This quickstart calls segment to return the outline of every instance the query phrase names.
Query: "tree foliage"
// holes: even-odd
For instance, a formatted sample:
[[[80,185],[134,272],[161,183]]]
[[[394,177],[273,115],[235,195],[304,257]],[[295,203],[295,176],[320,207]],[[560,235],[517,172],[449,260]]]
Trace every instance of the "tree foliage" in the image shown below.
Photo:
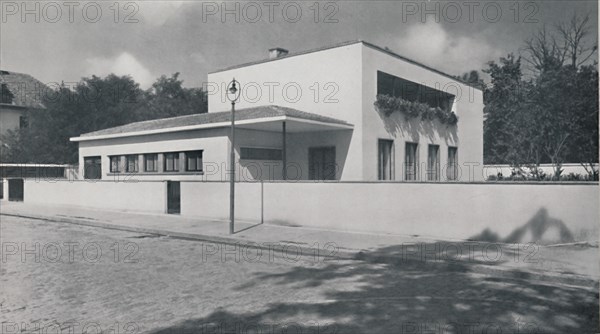
[[[545,28],[541,30],[531,39],[526,42],[527,58],[517,58],[511,55],[500,59],[500,63],[491,62],[485,72],[491,76],[491,85],[484,90],[485,113],[484,132],[484,156],[487,163],[507,163],[517,167],[526,166],[536,174],[541,163],[551,163],[554,167],[554,177],[559,180],[564,162],[578,162],[585,166],[590,176],[597,178],[597,171],[593,167],[598,161],[598,75],[596,65],[581,65],[589,58],[586,53],[595,51],[595,47],[586,47],[584,41],[587,31],[585,25],[589,20],[575,17],[569,23],[558,25],[557,34],[549,33]],[[527,80],[523,79],[521,59],[534,66],[534,76]]]
[[[50,91],[43,96],[46,110],[28,112],[30,127],[10,131],[2,139],[1,160],[17,163],[77,163],[77,143],[70,142],[69,138],[85,133],[138,121],[207,112],[207,101],[205,92],[200,89],[183,87],[183,81],[179,80],[179,72],[170,77],[162,76],[146,92],[130,77],[111,74],[103,78],[95,76],[85,78],[75,87],[62,86],[55,90]]]

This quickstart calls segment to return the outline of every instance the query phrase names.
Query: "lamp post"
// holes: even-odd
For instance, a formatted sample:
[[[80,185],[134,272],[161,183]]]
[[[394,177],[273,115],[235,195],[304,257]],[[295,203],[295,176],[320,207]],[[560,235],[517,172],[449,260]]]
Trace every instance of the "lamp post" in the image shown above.
[[[231,136],[230,159],[230,176],[229,180],[230,184],[230,211],[229,215],[230,220],[229,225],[229,234],[234,234],[235,198],[235,102],[239,99],[241,90],[238,87],[240,86],[238,82],[234,79],[229,83],[227,91],[227,97],[230,102],[231,100]]]

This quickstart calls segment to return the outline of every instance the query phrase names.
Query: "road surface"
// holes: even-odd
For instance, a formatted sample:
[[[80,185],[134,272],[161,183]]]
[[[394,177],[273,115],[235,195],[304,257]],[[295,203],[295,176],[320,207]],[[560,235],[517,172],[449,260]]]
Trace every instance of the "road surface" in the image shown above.
[[[525,279],[498,278],[470,272],[468,265],[442,266],[429,263],[408,263],[390,264],[343,260],[325,260],[316,253],[300,257],[291,248],[288,254],[171,238],[37,220],[0,216],[2,251],[0,294],[2,333],[344,333],[598,333],[598,289],[560,285],[548,285]]]

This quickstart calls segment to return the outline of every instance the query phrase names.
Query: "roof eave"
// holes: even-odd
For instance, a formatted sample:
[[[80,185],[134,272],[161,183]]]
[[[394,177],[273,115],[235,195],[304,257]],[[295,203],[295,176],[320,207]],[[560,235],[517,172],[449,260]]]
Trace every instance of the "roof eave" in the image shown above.
[[[99,140],[118,138],[150,135],[157,134],[177,132],[205,129],[229,127],[231,126],[231,121],[224,121],[226,122],[221,122],[186,126],[174,127],[150,130],[127,132],[112,134],[83,136],[69,138],[71,142],[79,142]],[[295,121],[303,123],[318,125],[326,125],[334,128],[345,129],[353,129],[353,125],[348,123],[319,121],[283,115],[284,116],[264,117],[254,119],[240,120],[236,120],[235,124],[238,125],[253,124],[277,121]]]

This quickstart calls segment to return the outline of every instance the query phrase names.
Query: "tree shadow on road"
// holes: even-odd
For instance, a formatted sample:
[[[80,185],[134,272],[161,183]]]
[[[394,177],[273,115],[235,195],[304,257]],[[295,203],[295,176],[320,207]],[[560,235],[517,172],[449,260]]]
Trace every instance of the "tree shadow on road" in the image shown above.
[[[282,273],[258,273],[237,287],[241,291],[278,285],[294,291],[305,289],[317,289],[321,291],[319,300],[297,298],[297,293],[290,295],[290,299],[243,312],[231,312],[225,309],[220,309],[205,317],[189,319],[169,327],[151,332],[155,334],[181,333],[357,333],[598,333],[598,285],[591,288],[555,284],[549,285],[533,280],[512,278],[523,276],[519,270],[512,270],[513,275],[501,277],[479,274],[472,270],[475,264],[465,261],[432,262],[400,259],[399,261],[380,261],[330,260],[319,265],[295,266]],[[401,251],[394,246],[377,251],[381,254],[397,254]]]

